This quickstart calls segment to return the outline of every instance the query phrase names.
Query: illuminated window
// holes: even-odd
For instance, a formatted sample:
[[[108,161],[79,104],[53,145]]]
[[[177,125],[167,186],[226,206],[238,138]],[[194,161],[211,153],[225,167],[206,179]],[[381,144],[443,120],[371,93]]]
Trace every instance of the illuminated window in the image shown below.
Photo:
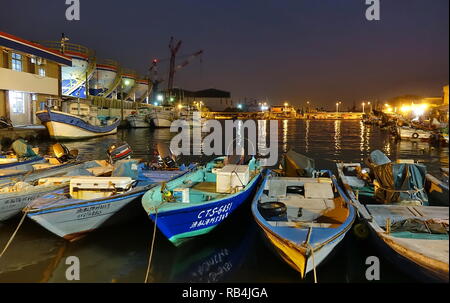
[[[38,68],[38,73],[40,76],[45,77],[46,75],[46,73],[45,68],[41,67]]]
[[[13,113],[17,114],[21,114],[25,113],[24,98],[24,93],[22,92],[13,91],[9,91],[9,101],[12,114]]]
[[[12,69],[18,71],[22,71],[22,57],[21,55],[16,53],[12,53]]]

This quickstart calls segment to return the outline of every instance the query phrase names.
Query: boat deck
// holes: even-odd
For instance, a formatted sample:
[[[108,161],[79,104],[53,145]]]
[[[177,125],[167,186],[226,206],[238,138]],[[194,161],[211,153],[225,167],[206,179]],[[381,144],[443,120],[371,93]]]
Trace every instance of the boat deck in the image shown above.
[[[411,218],[418,218],[424,220],[432,219],[449,220],[449,207],[429,206],[411,206],[389,205],[366,205],[366,207],[372,216],[376,223],[380,226],[386,226],[386,219],[390,217],[391,223],[405,220]]]
[[[349,214],[348,208],[344,207],[345,202],[340,197],[334,197],[332,184],[323,179],[305,178],[272,178],[272,182],[269,186],[269,195],[261,195],[261,203],[278,201],[285,204],[287,209],[287,221],[266,221],[273,226],[296,227],[313,227],[332,228],[341,225],[347,218]],[[294,193],[280,194],[286,192],[287,186],[302,185],[304,189],[304,194]]]

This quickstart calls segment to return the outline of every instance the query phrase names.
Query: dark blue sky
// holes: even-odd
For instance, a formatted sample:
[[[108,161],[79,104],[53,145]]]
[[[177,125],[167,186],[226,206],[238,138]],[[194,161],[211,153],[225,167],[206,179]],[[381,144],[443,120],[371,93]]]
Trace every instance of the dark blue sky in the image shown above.
[[[365,18],[365,0],[220,0],[127,0],[81,0],[81,20],[69,22],[65,18],[65,0],[3,0],[0,9],[0,30],[31,40],[59,40],[62,31],[74,42],[95,49],[99,57],[116,59],[126,67],[145,73],[152,58],[167,58],[169,36],[184,40],[179,54],[189,54],[201,49],[205,51],[201,62],[197,60],[178,72],[175,79],[175,85],[193,90],[213,87],[231,91],[233,98],[269,98],[272,104],[288,100],[299,105],[307,100],[332,108],[338,98],[347,106],[364,99],[381,100],[401,94],[441,95],[442,86],[448,84],[449,59],[449,0],[381,0],[381,21],[368,22]]]

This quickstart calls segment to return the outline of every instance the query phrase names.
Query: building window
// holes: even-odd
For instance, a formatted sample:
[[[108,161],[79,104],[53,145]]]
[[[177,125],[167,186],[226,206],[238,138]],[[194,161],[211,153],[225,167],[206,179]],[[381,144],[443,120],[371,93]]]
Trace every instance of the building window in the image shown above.
[[[38,73],[40,76],[45,77],[46,75],[46,73],[45,68],[41,67],[38,68]]]
[[[19,114],[24,114],[25,112],[24,92],[11,91],[9,91],[9,100],[11,111],[12,113]]]
[[[21,55],[16,53],[12,53],[12,69],[18,71],[22,71],[22,57]]]

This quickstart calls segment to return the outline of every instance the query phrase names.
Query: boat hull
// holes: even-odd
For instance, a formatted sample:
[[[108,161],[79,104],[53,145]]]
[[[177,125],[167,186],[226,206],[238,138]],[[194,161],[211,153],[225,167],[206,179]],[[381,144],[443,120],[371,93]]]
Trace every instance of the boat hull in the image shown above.
[[[153,118],[152,121],[153,125],[158,128],[169,128],[171,125],[172,121],[167,119],[161,118]]]
[[[44,186],[32,190],[28,190],[24,193],[20,192],[6,193],[0,193],[0,222],[10,219],[18,214],[27,206],[34,200],[41,196],[50,193],[64,186]]]
[[[80,139],[108,135],[117,133],[117,128],[121,121],[118,119],[110,125],[102,126],[96,126],[88,123],[76,116],[64,113],[47,110],[47,111],[36,112],[36,115],[46,127],[49,133],[50,137],[57,139]]]
[[[38,157],[34,157],[34,158],[19,162],[15,162],[4,164],[0,164],[0,170],[2,169],[6,169],[11,170],[9,169],[24,170],[29,170],[31,169],[33,164],[44,163],[45,161],[45,159],[43,157],[39,156]]]
[[[149,128],[150,126],[150,124],[146,121],[144,117],[128,117],[128,119],[127,119],[129,123],[132,128]]]
[[[165,212],[158,212],[157,217],[155,213],[150,213],[149,216],[152,221],[157,222],[157,226],[166,237],[171,242],[176,246],[179,246],[185,242],[201,235],[208,233],[216,227],[249,198],[253,193],[260,178],[260,175],[254,177],[246,189],[238,194],[231,197],[223,199],[213,203],[174,210],[170,210]]]
[[[431,132],[426,131],[417,129],[413,129],[398,127],[398,133],[399,137],[403,140],[414,140],[425,141],[429,141],[430,139]]]
[[[430,283],[449,282],[448,263],[447,266],[447,271],[442,271],[425,264],[417,262],[417,261],[405,255],[405,251],[398,245],[394,245],[396,244],[380,233],[378,233],[371,227],[371,237],[378,251],[390,262],[406,274],[420,281]]]
[[[145,193],[146,189],[140,189],[129,193],[115,196],[112,198],[101,199],[89,201],[80,201],[71,205],[33,211],[28,213],[28,217],[42,226],[51,232],[67,240],[72,241],[77,240],[89,232],[99,228],[109,219],[127,205],[133,201],[138,199]]]

